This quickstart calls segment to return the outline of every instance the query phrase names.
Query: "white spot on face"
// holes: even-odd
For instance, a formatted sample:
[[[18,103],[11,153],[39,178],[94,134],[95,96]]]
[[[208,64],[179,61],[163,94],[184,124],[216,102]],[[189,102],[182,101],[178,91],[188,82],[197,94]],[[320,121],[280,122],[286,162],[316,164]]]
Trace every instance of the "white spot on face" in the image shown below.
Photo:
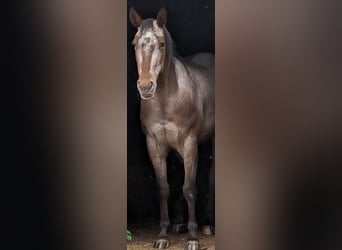
[[[163,29],[159,27],[156,20],[153,21],[153,26],[155,33],[157,36],[161,36],[162,38],[163,34]]]
[[[158,44],[158,40],[157,38],[152,31],[153,30],[148,30],[141,36],[138,42],[139,46],[140,46],[144,49],[142,50],[145,55],[148,53],[152,52],[154,46],[155,48]]]

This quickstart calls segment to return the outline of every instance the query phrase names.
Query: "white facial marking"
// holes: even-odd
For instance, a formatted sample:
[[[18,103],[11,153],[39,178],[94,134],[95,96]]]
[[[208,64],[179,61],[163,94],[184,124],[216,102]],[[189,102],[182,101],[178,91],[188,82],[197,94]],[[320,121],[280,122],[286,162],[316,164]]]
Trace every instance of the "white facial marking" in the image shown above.
[[[139,75],[142,71],[142,65],[144,58],[148,60],[150,64],[148,68],[153,78],[153,81],[156,81],[158,76],[161,69],[161,58],[162,54],[160,50],[159,40],[156,33],[156,29],[162,37],[163,32],[158,26],[147,30],[145,30],[142,34],[140,30],[137,36],[140,38],[137,40],[136,51],[136,55],[138,67]],[[154,20],[154,26],[157,25]]]
[[[152,45],[157,43],[158,41],[157,37],[155,35],[152,30],[148,30],[144,32],[139,40],[139,45],[148,44]]]
[[[153,23],[153,27],[156,35],[159,36],[163,36],[163,29],[158,26],[160,25],[158,25],[156,20],[154,20]]]
[[[163,29],[158,26],[156,21],[153,21],[153,26],[150,28],[145,28],[143,31],[140,27],[135,37],[135,48],[136,60],[138,69],[139,77],[145,76],[145,80],[152,81],[153,85],[151,88],[151,92],[153,92],[153,95],[148,97],[145,92],[142,94],[141,90],[138,84],[138,88],[142,99],[149,99],[153,97],[155,89],[157,88],[157,79],[159,75],[162,68],[162,62],[163,50],[160,45],[160,40],[164,35]],[[152,79],[146,79],[146,76],[150,78]]]

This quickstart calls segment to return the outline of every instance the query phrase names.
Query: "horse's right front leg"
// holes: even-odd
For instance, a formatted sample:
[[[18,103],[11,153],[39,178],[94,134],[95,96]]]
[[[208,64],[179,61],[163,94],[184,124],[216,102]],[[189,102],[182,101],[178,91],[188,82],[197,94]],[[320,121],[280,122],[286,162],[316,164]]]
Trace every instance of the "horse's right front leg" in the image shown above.
[[[160,221],[161,231],[157,239],[154,244],[154,248],[158,248],[160,249],[167,248],[169,245],[168,236],[167,238],[168,231],[170,224],[168,213],[168,206],[169,186],[167,180],[167,172],[166,159],[169,149],[167,145],[163,145],[155,139],[151,137],[147,137],[147,144],[149,155],[155,171],[157,184],[159,189],[160,201]]]

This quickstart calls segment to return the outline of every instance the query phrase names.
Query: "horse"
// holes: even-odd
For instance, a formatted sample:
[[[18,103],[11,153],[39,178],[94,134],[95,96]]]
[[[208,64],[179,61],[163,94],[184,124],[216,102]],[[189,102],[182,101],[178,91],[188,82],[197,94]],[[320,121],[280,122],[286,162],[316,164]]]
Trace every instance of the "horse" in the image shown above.
[[[200,53],[184,58],[180,57],[176,52],[172,38],[166,27],[167,13],[164,7],[159,10],[156,19],[152,18],[142,19],[133,6],[129,11],[129,17],[131,24],[138,29],[132,43],[135,50],[135,55],[139,77],[137,81],[137,88],[141,99],[140,114],[142,129],[146,137],[146,143],[150,159],[153,165],[159,190],[160,206],[160,222],[161,230],[154,244],[154,248],[165,248],[169,247],[168,234],[170,223],[168,212],[168,205],[169,187],[167,179],[167,173],[166,158],[171,150],[175,150],[183,159],[185,176],[182,191],[188,207],[188,219],[187,226],[188,232],[186,249],[199,250],[198,227],[195,214],[196,188],[196,179],[198,155],[198,145],[202,142],[215,138],[215,114],[214,109],[215,105],[214,76],[214,55],[210,53]],[[213,206],[214,174],[214,163],[210,171],[211,195],[209,208]]]

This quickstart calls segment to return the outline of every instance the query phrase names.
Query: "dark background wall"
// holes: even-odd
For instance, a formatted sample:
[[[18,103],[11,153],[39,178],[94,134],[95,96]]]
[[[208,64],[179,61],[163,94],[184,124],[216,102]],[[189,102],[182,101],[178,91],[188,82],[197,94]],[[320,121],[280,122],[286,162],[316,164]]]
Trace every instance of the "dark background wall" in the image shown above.
[[[142,132],[140,125],[139,110],[140,112],[140,98],[136,86],[136,81],[138,77],[133,47],[131,44],[137,29],[131,25],[127,14],[127,90],[128,128],[127,132],[128,146],[128,221],[148,221],[152,219],[157,220],[159,215],[159,205],[153,170],[149,160],[145,143],[145,137]],[[186,56],[201,52],[215,52],[215,10],[214,1],[210,0],[191,0],[187,1],[175,0],[171,1],[163,0],[152,0],[146,1],[128,0],[128,8],[134,6],[143,19],[152,17],[155,18],[161,6],[166,8],[168,16],[166,25],[176,45],[176,49],[181,56]],[[201,215],[206,200],[207,184],[207,171],[210,164],[211,144],[210,142],[200,146],[200,154],[198,176],[198,189],[199,193],[198,204],[198,214]],[[169,183],[171,188],[170,203],[170,212],[172,217],[172,208],[177,198],[180,193],[183,180],[183,167],[181,161],[172,152],[168,160],[168,169]]]

